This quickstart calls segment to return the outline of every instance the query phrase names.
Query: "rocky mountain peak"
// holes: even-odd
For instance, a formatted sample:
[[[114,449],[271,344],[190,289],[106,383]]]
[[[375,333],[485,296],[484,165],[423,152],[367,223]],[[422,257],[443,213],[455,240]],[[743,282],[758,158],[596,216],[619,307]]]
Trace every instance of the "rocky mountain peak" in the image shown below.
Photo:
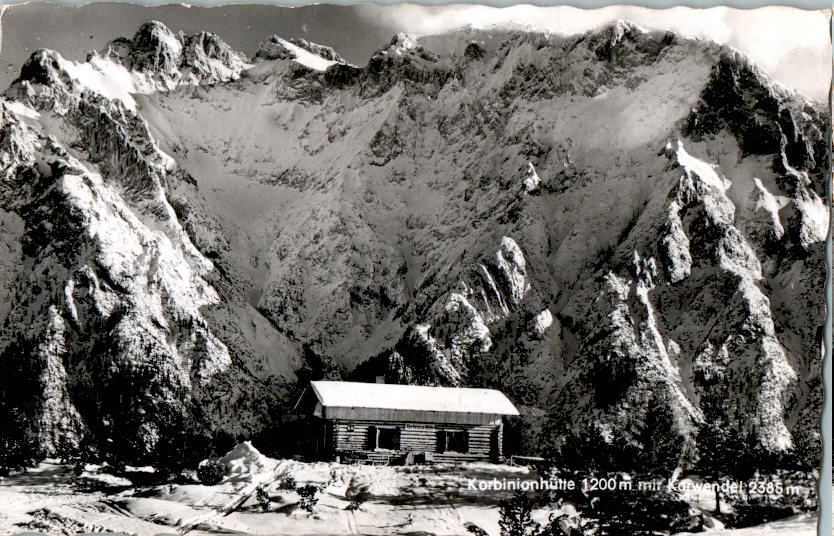
[[[415,36],[403,33],[395,34],[387,45],[374,53],[363,70],[361,80],[366,93],[370,96],[376,95],[400,83],[410,91],[432,95],[441,89],[444,84],[454,76],[451,58],[440,56],[423,47]]]
[[[245,55],[235,51],[216,34],[208,32],[199,32],[192,35],[176,34],[159,21],[151,21],[142,25],[132,38],[119,38],[110,42],[102,53],[92,52],[86,60],[92,62],[99,58],[117,63],[132,72],[149,75],[169,89],[179,84],[212,83],[237,78],[248,65]]]
[[[296,55],[294,54],[290,48],[285,45],[286,41],[277,35],[274,35],[261,42],[255,56],[256,59],[274,60],[277,59],[294,59]]]
[[[418,45],[418,40],[416,36],[400,32],[396,33],[388,43],[386,48],[382,50],[387,53],[401,54],[405,51],[413,50],[423,48]]]
[[[248,59],[241,53],[235,51],[216,34],[208,32],[200,32],[184,38],[184,46],[180,69],[184,71],[196,81],[213,83],[229,80],[240,76],[241,72],[248,67]]]
[[[587,38],[588,47],[598,59],[605,62],[610,66],[618,70],[632,70],[642,65],[646,65],[658,60],[665,50],[669,48],[679,37],[672,32],[649,30],[635,24],[623,21],[617,21],[589,34]]]
[[[779,87],[755,65],[737,51],[723,50],[712,68],[710,79],[701,96],[701,100],[687,119],[684,133],[697,139],[716,134],[722,128],[728,129],[738,139],[740,148],[746,154],[778,154],[773,163],[774,169],[781,173],[790,173],[790,169],[801,171],[817,171],[827,164],[812,157],[822,148],[823,138],[812,123],[804,120],[802,128],[797,121],[801,115],[810,118],[820,116],[820,112],[805,99]]]
[[[17,81],[27,81],[44,85],[63,84],[71,81],[61,66],[62,58],[57,52],[46,49],[41,49],[34,52],[21,69],[21,73]]]
[[[169,28],[159,21],[149,21],[141,26],[130,41],[130,48],[127,67],[141,71],[161,72],[172,76],[179,67],[183,54],[183,46],[182,37],[173,33]]]

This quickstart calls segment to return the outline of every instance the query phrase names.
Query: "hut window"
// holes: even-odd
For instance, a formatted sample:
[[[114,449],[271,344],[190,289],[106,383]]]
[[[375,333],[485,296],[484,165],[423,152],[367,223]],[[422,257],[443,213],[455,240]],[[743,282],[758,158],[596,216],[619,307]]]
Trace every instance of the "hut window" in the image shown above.
[[[400,429],[393,427],[369,427],[370,442],[372,447],[376,449],[399,450],[400,446]]]
[[[438,432],[438,452],[441,453],[445,452],[466,453],[468,452],[468,437],[466,431],[462,430],[442,430]]]

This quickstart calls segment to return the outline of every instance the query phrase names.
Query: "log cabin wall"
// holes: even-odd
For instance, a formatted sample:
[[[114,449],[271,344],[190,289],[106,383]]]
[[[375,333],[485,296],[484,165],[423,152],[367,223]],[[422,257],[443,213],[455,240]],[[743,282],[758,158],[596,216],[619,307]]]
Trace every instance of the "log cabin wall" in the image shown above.
[[[479,413],[448,411],[420,411],[404,409],[349,407],[325,407],[317,406],[317,415],[335,421],[399,422],[432,424],[441,423],[472,425],[486,425],[500,422],[502,415],[486,413]]]
[[[402,458],[407,452],[422,453],[431,453],[434,461],[469,461],[496,460],[501,457],[502,427],[501,420],[494,420],[486,424],[437,423],[417,423],[404,421],[354,420],[327,420],[327,434],[328,456],[346,453],[360,453],[367,456],[369,460],[384,462]],[[376,436],[375,430],[384,428],[399,428],[399,449],[376,449],[371,435]],[[466,452],[454,452],[443,448],[440,432],[465,432],[467,445]]]

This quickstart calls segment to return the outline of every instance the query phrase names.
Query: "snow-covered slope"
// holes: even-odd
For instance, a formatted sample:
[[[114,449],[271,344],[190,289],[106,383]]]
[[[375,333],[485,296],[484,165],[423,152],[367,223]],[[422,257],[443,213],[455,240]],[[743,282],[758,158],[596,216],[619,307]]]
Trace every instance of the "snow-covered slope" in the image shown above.
[[[166,411],[181,416],[194,406],[213,428],[243,433],[270,425],[269,406],[290,400],[286,391],[303,363],[313,375],[500,387],[519,403],[547,411],[545,443],[608,445],[631,461],[692,458],[703,426],[719,423],[764,452],[816,457],[823,269],[822,242],[829,223],[824,199],[828,119],[821,106],[781,90],[736,51],[618,22],[582,36],[562,37],[520,32],[467,31],[432,37],[395,36],[361,68],[346,64],[334,50],[301,40],[266,39],[253,65],[212,35],[176,36],[158,23],[149,23],[131,40],[120,39],[82,64],[67,62],[54,52],[37,52],[7,94],[3,122],[2,245],[20,260],[3,264],[3,344],[18,376],[47,385],[56,394],[37,402],[35,434],[65,428],[48,445],[87,429],[106,429],[85,386],[119,377],[129,386],[136,368],[163,388]],[[140,405],[152,396],[121,387],[119,395]],[[132,426],[155,427],[156,408]]]
[[[50,452],[73,445],[87,432],[107,439],[133,437],[129,455],[139,457],[152,451],[161,438],[196,421],[202,428],[252,434],[269,422],[269,411],[284,382],[293,377],[293,360],[299,351],[240,296],[236,298],[218,279],[217,266],[194,245],[178,197],[179,184],[191,180],[159,146],[136,111],[132,93],[156,91],[184,78],[155,60],[158,70],[139,67],[140,46],[149,45],[162,59],[164,46],[194,76],[188,46],[177,47],[178,37],[139,44],[149,26],[170,37],[158,22],[143,26],[133,41],[131,68],[94,54],[88,63],[73,64],[48,51],[38,51],[26,65],[23,78],[6,93],[13,101],[3,101],[2,193],[5,234],[12,255],[4,261],[4,327],[1,340],[6,379],[4,413]],[[153,80],[162,85],[137,87],[136,80]],[[214,81],[211,69],[202,73]]]
[[[335,64],[340,63],[345,64],[346,62],[334,49],[299,38],[294,38],[287,40],[275,35],[261,43],[255,59],[267,60],[284,59],[290,59],[307,68],[318,71],[323,71]]]

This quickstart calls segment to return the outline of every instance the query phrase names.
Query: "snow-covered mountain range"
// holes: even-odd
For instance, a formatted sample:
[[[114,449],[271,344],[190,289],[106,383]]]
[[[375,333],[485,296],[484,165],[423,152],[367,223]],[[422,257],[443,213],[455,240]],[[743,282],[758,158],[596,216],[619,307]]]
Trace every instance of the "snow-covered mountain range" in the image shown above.
[[[362,66],[349,65],[334,49],[300,39],[268,38],[251,60],[207,32],[186,36],[151,21],[79,64],[47,49],[35,52],[3,96],[0,130],[0,360],[3,415],[50,452],[76,444],[85,433],[124,444],[137,458],[185,426],[247,437],[280,424],[301,379],[314,376],[501,387],[519,404],[549,442],[562,446],[574,440],[639,459],[694,458],[699,430],[716,425],[764,453],[791,453],[817,464],[824,264],[822,243],[829,227],[826,194],[828,113],[822,105],[779,87],[736,50],[620,22],[577,37],[478,29],[420,38],[398,33]]]

